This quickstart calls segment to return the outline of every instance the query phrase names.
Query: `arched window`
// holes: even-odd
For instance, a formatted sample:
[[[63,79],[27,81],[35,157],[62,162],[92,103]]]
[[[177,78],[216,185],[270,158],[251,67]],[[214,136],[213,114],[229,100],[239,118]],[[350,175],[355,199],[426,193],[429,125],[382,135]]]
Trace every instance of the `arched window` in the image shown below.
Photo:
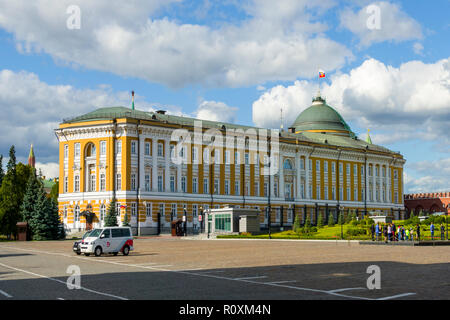
[[[293,169],[292,162],[291,163],[290,159],[286,159],[284,162],[284,169],[292,170]]]

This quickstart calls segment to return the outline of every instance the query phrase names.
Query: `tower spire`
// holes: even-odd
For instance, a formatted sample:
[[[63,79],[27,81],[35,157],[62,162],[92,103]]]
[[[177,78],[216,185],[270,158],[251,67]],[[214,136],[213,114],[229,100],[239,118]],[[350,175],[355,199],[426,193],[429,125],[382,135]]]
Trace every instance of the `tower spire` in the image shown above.
[[[28,165],[32,166],[31,167],[35,168],[35,157],[33,149],[33,144],[31,144],[30,151],[28,159]]]
[[[367,134],[366,141],[368,144],[372,144],[372,141],[369,134],[370,130],[371,129],[367,129]]]

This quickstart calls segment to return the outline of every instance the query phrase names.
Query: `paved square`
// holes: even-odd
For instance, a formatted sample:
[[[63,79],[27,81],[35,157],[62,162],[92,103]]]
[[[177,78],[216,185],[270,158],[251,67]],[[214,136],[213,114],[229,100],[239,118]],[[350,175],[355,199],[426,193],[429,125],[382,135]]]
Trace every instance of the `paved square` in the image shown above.
[[[71,252],[73,241],[24,242],[0,242],[0,299],[186,299],[190,300],[217,299],[255,300],[345,299],[450,299],[450,247],[366,246],[353,242],[294,241],[266,240],[195,240],[178,238],[157,237],[149,239],[135,239],[135,250],[128,256],[78,256]],[[367,279],[372,275],[366,272],[370,265],[380,266],[381,274],[381,289],[368,290]],[[81,273],[81,290],[68,290],[66,282],[70,275],[68,266],[78,266]]]

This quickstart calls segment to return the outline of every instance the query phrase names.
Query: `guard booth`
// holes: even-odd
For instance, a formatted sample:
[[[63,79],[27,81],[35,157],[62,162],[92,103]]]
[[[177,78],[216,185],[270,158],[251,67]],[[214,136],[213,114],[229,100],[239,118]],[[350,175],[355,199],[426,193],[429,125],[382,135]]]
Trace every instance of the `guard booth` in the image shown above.
[[[16,225],[17,229],[18,239],[18,241],[27,241],[28,239],[27,240],[28,227],[28,223],[26,222],[18,222]]]
[[[208,216],[208,221],[206,231],[207,233],[218,234],[235,233],[250,232],[256,234],[260,232],[260,211],[256,209],[244,208],[226,207],[224,208],[208,210],[207,214]]]

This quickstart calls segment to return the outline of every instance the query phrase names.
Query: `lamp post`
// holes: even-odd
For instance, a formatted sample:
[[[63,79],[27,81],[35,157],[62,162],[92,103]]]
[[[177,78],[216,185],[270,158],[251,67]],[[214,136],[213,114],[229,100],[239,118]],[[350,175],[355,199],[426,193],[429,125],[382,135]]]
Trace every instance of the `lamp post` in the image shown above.
[[[184,236],[187,236],[187,213],[186,206],[185,204],[183,208],[184,218]]]
[[[271,143],[271,139],[272,138],[268,137],[268,166],[269,170],[268,185],[268,206],[267,211],[269,238],[270,240],[271,238],[271,207],[270,198],[272,189],[271,186]]]
[[[341,232],[341,239],[343,239],[343,223],[344,221],[343,216],[341,219],[341,215],[342,213],[340,212],[344,210],[344,207],[342,206],[338,206],[339,210],[339,217],[338,219],[340,220]]]
[[[445,215],[446,221],[446,237],[447,241],[449,240],[448,235],[448,221],[449,217],[448,214],[448,210],[450,207],[450,202],[448,205],[447,203],[446,209],[447,207],[447,211]]]
[[[201,205],[200,207],[200,214],[201,218],[200,229],[200,233],[203,233],[204,216],[204,214],[203,208]]]

